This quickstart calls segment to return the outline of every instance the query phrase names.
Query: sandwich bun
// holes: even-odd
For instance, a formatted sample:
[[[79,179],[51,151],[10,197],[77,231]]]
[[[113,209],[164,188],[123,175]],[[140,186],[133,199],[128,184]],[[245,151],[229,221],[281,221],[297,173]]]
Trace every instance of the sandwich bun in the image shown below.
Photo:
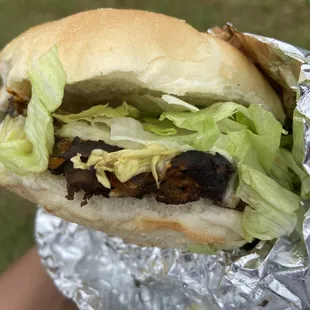
[[[168,205],[157,202],[153,197],[146,197],[142,199],[128,198],[106,198],[99,196],[94,196],[88,200],[87,206],[79,207],[83,197],[83,193],[77,193],[72,201],[66,199],[66,182],[63,177],[51,175],[48,171],[39,175],[19,176],[0,168],[1,185],[23,197],[44,207],[47,211],[68,221],[77,223],[87,227],[102,231],[111,236],[117,236],[123,238],[125,242],[147,246],[156,246],[164,248],[173,247],[186,250],[193,244],[210,244],[222,249],[230,249],[242,246],[246,242],[242,237],[242,213],[231,209],[216,206],[206,199],[181,205]]]
[[[83,109],[87,106],[96,104],[101,100],[149,93],[154,95],[171,94],[179,97],[196,106],[203,107],[218,101],[234,101],[243,105],[257,104],[262,105],[282,122],[285,117],[281,104],[277,95],[255,66],[236,49],[227,43],[208,34],[199,32],[181,20],[163,15],[148,12],[129,10],[100,9],[80,13],[63,19],[34,27],[25,32],[8,44],[0,54],[0,73],[4,84],[0,92],[0,109],[6,110],[8,101],[8,90],[23,98],[31,98],[31,87],[28,77],[28,69],[40,56],[56,45],[67,76],[67,85],[65,91],[65,98],[71,98],[71,104]],[[167,205],[157,202],[151,197],[146,197],[142,200],[130,198],[117,198],[109,199],[99,196],[93,196],[83,208],[79,207],[84,195],[79,192],[72,201],[66,199],[66,180],[62,177],[47,172],[25,176],[19,176],[0,166],[0,185],[42,206],[50,212],[66,220],[78,223],[104,232],[110,235],[122,237],[127,242],[150,246],[187,248],[191,244],[211,244],[224,249],[239,247],[246,242],[242,237],[242,212],[216,206],[206,199],[182,205]]]

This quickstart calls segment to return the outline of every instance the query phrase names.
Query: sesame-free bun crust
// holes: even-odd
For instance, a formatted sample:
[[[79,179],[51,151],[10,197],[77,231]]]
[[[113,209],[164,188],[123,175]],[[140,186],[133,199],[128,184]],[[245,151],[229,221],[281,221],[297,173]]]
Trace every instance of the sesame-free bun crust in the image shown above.
[[[221,100],[234,101],[244,104],[262,104],[283,122],[284,114],[279,99],[273,90],[254,65],[234,47],[208,34],[199,32],[181,20],[163,15],[149,12],[132,10],[100,9],[80,13],[63,19],[34,27],[25,32],[7,45],[0,54],[0,73],[4,81],[4,88],[0,94],[3,107],[6,101],[5,88],[13,90],[22,96],[30,96],[30,89],[27,74],[30,65],[45,52],[57,45],[60,57],[67,75],[67,83],[71,85],[71,92],[93,94],[104,88],[116,91],[131,92],[136,88],[189,97],[193,104],[198,103],[204,105]]]

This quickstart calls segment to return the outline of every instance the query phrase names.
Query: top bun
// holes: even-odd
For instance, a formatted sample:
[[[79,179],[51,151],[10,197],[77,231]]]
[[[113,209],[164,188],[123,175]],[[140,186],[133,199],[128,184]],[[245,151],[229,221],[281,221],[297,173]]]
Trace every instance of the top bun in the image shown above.
[[[281,104],[277,95],[255,66],[239,51],[227,43],[208,34],[199,32],[181,20],[160,14],[134,10],[99,9],[84,12],[56,21],[43,24],[32,28],[22,34],[7,45],[0,54],[0,71],[4,84],[0,94],[0,106],[4,104],[6,89],[10,89],[22,96],[30,97],[31,93],[27,72],[32,63],[45,52],[57,45],[60,58],[67,75],[67,84],[72,84],[72,92],[93,93],[112,85],[117,85],[115,91],[123,87],[122,91],[129,92],[135,89],[145,89],[189,98],[195,105],[195,97],[199,105],[205,105],[217,101],[234,101],[245,105],[254,104],[262,104],[282,122],[285,116]]]

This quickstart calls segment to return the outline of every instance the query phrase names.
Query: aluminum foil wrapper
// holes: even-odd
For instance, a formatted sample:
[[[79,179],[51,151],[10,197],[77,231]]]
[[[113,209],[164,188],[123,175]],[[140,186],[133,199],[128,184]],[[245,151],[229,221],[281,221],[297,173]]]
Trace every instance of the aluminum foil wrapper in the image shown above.
[[[196,254],[175,249],[148,248],[125,244],[120,238],[109,238],[104,233],[92,230],[60,219],[39,208],[37,212],[35,236],[42,262],[58,288],[67,297],[73,299],[80,309],[138,309],[184,309],[188,310],[209,309],[268,309],[272,310],[295,309],[310,309],[310,272],[309,268],[310,246],[310,211],[306,212],[302,230],[303,237],[296,233],[274,241],[260,242],[251,250],[239,249],[232,251],[219,251],[212,255]],[[209,33],[217,36],[235,46],[259,67],[282,98],[287,114],[292,116],[296,101],[304,136],[304,167],[310,174],[310,120],[310,71],[307,51],[273,39],[238,32],[229,24],[222,28],[212,28]],[[305,201],[303,205],[306,211],[309,204]]]

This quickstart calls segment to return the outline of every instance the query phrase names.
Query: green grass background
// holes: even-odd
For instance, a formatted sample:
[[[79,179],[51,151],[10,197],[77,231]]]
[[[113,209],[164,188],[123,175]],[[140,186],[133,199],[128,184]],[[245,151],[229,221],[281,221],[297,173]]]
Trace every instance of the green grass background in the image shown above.
[[[8,42],[24,30],[36,24],[66,16],[84,10],[102,7],[127,8],[136,8],[165,13],[185,20],[200,30],[206,30],[213,25],[221,25],[227,22],[232,22],[238,29],[279,39],[310,49],[309,25],[310,21],[310,1],[303,0],[190,0],[81,0],[0,0],[0,49]],[[13,261],[25,252],[33,243],[33,220],[35,209],[33,205],[5,191],[0,189],[0,273]]]

